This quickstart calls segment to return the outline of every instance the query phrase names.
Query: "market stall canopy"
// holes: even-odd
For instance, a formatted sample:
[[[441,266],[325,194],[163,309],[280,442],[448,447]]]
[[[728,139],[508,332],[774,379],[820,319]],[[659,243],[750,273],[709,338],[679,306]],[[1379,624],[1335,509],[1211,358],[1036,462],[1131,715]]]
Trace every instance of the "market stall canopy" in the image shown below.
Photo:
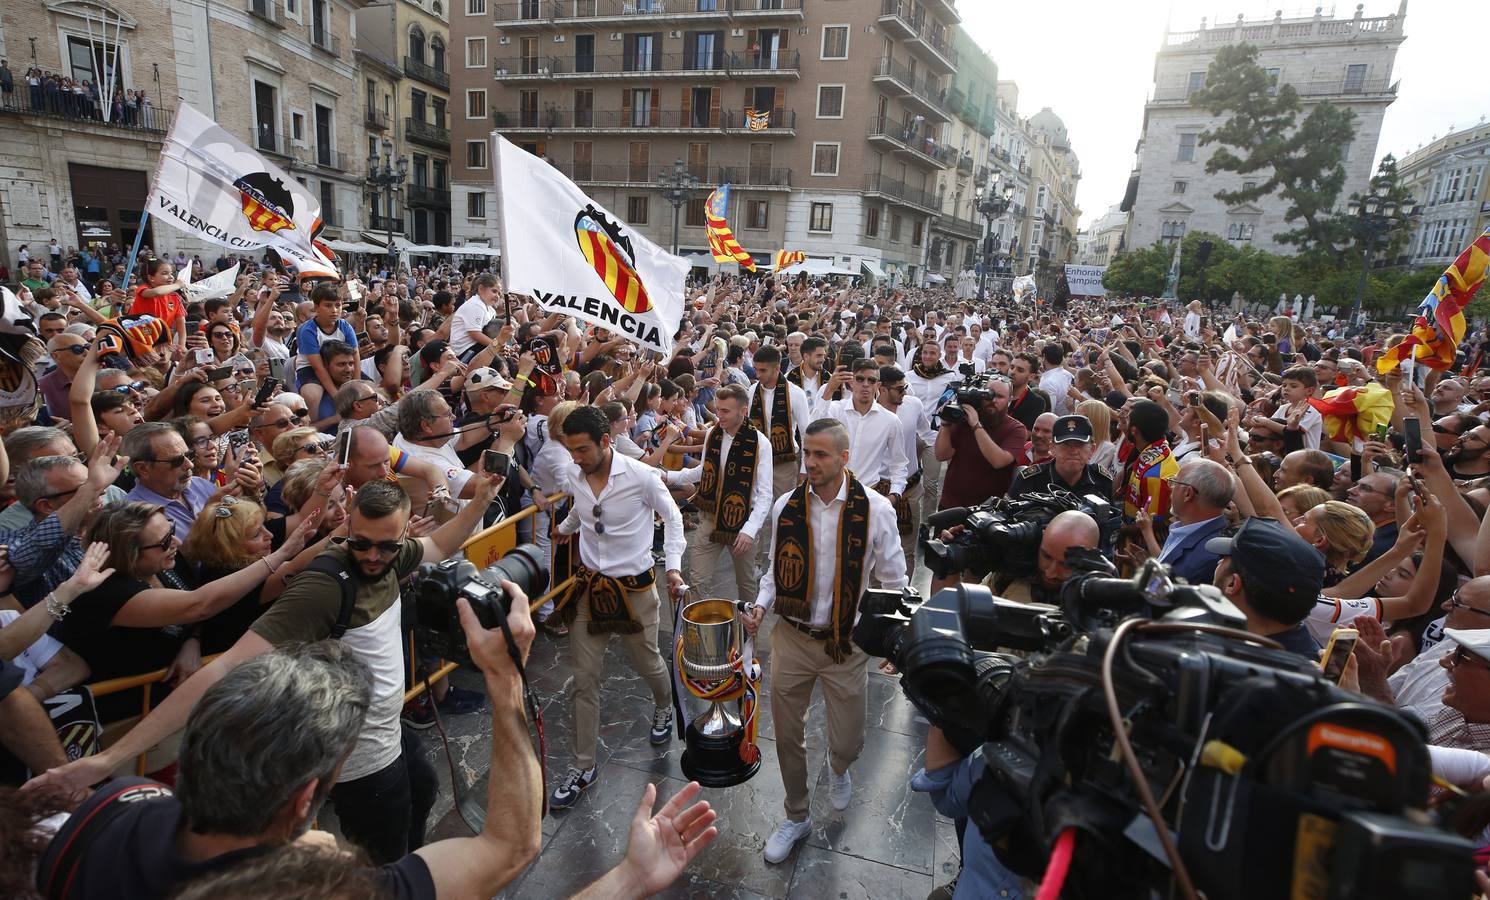
[[[838,275],[852,276],[859,274],[851,269],[843,268],[834,265],[830,260],[810,258],[799,263],[783,268],[779,274],[786,276],[805,274],[815,277],[822,277]]]
[[[379,244],[375,245],[370,243],[339,240],[331,240],[324,243],[331,249],[338,252],[355,253],[372,253],[379,254],[386,253],[386,245]]]
[[[862,268],[872,277],[877,280],[885,280],[887,276],[883,269],[873,260],[863,259],[860,264]]]

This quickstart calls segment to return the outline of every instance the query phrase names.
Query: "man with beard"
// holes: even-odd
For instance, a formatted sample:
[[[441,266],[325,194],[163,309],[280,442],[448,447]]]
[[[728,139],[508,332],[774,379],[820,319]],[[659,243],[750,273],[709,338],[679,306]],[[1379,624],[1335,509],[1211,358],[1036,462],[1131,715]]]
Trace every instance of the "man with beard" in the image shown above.
[[[400,730],[399,713],[403,705],[404,657],[399,581],[424,563],[445,560],[456,553],[501,485],[501,477],[481,475],[476,500],[426,538],[409,537],[410,499],[395,482],[370,481],[358,490],[349,512],[347,539],[324,550],[233,646],[181,684],[143,720],[107,750],[47,773],[41,784],[74,791],[90,786],[183,727],[196,702],[240,664],[288,645],[338,639],[372,671],[373,685],[360,734],[340,767],[323,770],[322,779],[335,782],[329,793],[346,838],[364,849],[375,864],[390,864],[423,845],[425,824],[439,783],[412,730]],[[343,582],[352,584],[351,604],[343,603]],[[236,733],[235,740],[247,740],[252,733]],[[513,717],[510,706],[501,713]]]
[[[767,345],[756,352],[754,361],[757,381],[748,388],[746,404],[748,416],[753,426],[769,438],[772,464],[772,498],[788,492],[799,483],[801,470],[800,451],[802,436],[811,419],[811,400],[802,388],[781,377],[781,354],[777,348]]]
[[[1479,425],[1462,434],[1442,455],[1445,465],[1452,478],[1458,480],[1474,479],[1490,474],[1490,426]]]
[[[1008,412],[1028,430],[1033,428],[1036,418],[1052,409],[1051,400],[1041,389],[1029,387],[1041,365],[1039,358],[1028,352],[1018,353],[1011,361],[1008,370],[1011,387],[1011,392]]]
[[[1017,467],[1026,464],[1026,428],[1007,413],[1011,387],[1006,380],[994,378],[986,386],[993,397],[977,407],[963,405],[964,422],[944,422],[937,435],[934,450],[936,458],[947,465],[940,497],[940,509],[977,505],[991,498],[1004,496],[1010,487]]]
[[[824,380],[822,370],[827,358],[827,341],[815,335],[802,340],[800,352],[800,362],[787,373],[786,380],[802,389],[806,394],[809,405],[809,413],[820,404],[819,393]]]

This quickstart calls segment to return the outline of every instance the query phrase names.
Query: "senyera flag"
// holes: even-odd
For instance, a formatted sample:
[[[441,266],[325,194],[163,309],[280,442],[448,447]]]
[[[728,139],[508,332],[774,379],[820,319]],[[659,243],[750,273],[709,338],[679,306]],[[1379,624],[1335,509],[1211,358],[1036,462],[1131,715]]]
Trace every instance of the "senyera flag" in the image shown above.
[[[774,255],[774,262],[773,271],[778,272],[792,265],[805,261],[805,251],[781,250]]]
[[[498,192],[504,283],[509,292],[531,295],[546,311],[562,313],[618,333],[646,349],[669,357],[684,307],[684,283],[690,264],[657,246],[588,196],[553,166],[499,136],[494,136],[495,184]]]
[[[301,277],[339,277],[332,252],[318,241],[323,224],[319,202],[305,187],[200,112],[184,104],[179,107],[172,129],[164,144],[147,205],[149,215],[198,238],[243,252],[271,248]]]
[[[705,208],[706,228],[711,252],[716,262],[734,262],[754,273],[756,268],[753,258],[736,240],[727,221],[727,212],[731,187],[725,183],[712,192],[707,199]]]
[[[1411,333],[1398,345],[1385,351],[1377,361],[1378,372],[1385,373],[1397,366],[1411,353],[1414,358],[1430,368],[1441,371],[1449,370],[1455,362],[1458,347],[1468,327],[1463,311],[1483,284],[1490,264],[1490,227],[1474,240],[1443,273],[1420,305]]]

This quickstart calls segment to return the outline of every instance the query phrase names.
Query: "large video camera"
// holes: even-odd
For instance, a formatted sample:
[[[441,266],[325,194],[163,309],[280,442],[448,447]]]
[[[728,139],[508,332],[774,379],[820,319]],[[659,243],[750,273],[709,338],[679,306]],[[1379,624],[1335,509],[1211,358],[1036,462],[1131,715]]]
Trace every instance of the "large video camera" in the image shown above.
[[[1101,534],[1099,548],[1109,549],[1122,523],[1122,511],[1097,493],[1079,496],[1059,489],[1043,493],[1032,493],[1017,498],[1001,497],[977,507],[958,507],[940,511],[927,518],[928,537],[921,542],[926,565],[937,579],[955,572],[966,572],[978,580],[993,572],[1017,578],[1035,574],[1039,546],[1045,527],[1059,513],[1070,510],[1084,511],[1097,522]],[[962,531],[947,542],[936,537],[942,529],[960,524]]]
[[[1076,850],[1062,896],[1085,898],[1195,896],[1188,884],[1212,900],[1275,898],[1463,898],[1473,894],[1473,844],[1431,825],[1426,807],[1431,769],[1422,724],[1392,708],[1365,701],[1321,679],[1315,662],[1263,644],[1241,631],[1246,618],[1214,588],[1172,582],[1165,567],[1150,560],[1133,580],[1115,578],[1109,563],[1091,551],[1073,551],[1067,560],[1078,573],[1062,587],[1059,606],[1009,602],[974,584],[945,589],[924,603],[914,593],[868,592],[853,639],[868,654],[890,659],[901,672],[905,695],[966,755],[981,746],[983,772],[970,797],[970,817],[1007,869],[1040,879],[1059,834],[1075,828]],[[1171,848],[1189,877],[1180,878],[1169,856]]]
[[[466,597],[483,628],[496,629],[510,612],[512,598],[502,586],[502,580],[514,582],[530,599],[540,595],[548,589],[549,576],[541,547],[528,543],[517,546],[488,568],[481,570],[463,557],[450,558],[435,564],[423,566],[413,585],[416,621],[415,634],[421,652],[471,666],[472,661],[456,607],[456,599]]]
[[[998,373],[989,373],[975,374],[967,369],[965,364],[958,369],[965,378],[954,388],[953,395],[935,412],[942,422],[960,423],[966,421],[965,408],[970,406],[977,410],[982,410],[982,403],[993,400],[993,395],[988,386]]]

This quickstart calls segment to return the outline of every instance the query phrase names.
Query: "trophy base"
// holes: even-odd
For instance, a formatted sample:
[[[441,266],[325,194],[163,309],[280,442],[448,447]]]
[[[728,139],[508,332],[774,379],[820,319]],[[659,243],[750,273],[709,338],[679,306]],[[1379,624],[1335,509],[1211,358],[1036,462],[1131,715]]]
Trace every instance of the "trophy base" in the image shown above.
[[[747,764],[740,758],[739,749],[744,737],[743,729],[727,735],[705,736],[691,722],[686,729],[685,738],[686,746],[681,759],[681,767],[685,776],[705,787],[718,788],[735,786],[748,780],[759,770],[760,762]]]

